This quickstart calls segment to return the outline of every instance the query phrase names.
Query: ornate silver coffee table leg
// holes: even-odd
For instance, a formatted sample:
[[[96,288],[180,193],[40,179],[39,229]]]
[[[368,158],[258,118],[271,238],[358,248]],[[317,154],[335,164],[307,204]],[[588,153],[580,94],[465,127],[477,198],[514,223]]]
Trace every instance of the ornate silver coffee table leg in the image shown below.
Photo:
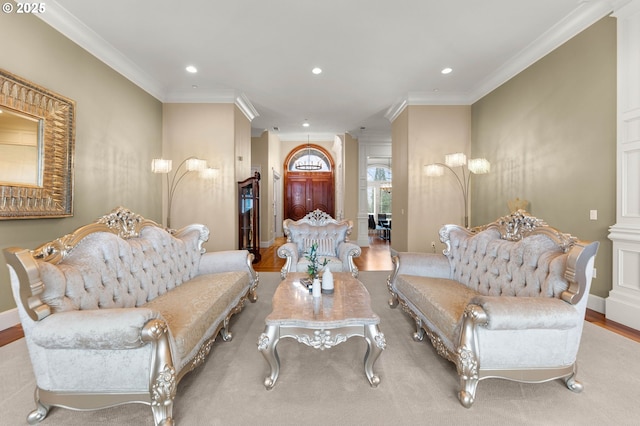
[[[373,366],[379,356],[386,346],[386,342],[383,333],[380,332],[377,325],[367,325],[365,328],[365,339],[368,345],[364,360],[365,373],[372,387],[377,387],[380,382],[380,378],[373,371]]]
[[[266,378],[265,376],[264,384],[267,390],[271,390],[275,384],[279,374],[280,362],[276,347],[279,337],[278,326],[266,326],[264,334],[263,332],[258,341],[258,349],[262,354],[270,367],[270,373]]]

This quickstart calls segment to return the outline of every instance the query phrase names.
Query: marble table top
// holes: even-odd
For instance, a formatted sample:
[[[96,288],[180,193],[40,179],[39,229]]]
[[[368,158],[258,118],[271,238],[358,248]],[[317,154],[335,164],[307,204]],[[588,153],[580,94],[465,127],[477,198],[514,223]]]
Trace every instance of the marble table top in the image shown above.
[[[300,281],[308,276],[304,273],[289,273],[286,278],[279,284],[273,296],[272,305],[273,309],[270,315],[265,319],[266,325],[304,327],[312,328],[317,327],[325,328],[342,327],[350,325],[366,325],[379,324],[379,318],[371,309],[370,295],[364,285],[349,273],[343,273],[335,272],[334,277],[334,294],[323,294],[318,298],[314,298],[310,292]]]

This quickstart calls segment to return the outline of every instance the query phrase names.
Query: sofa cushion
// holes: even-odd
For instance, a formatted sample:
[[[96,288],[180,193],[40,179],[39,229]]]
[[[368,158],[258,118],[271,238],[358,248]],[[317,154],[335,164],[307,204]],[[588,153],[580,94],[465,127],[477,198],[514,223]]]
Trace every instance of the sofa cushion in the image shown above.
[[[245,272],[227,272],[223,273],[200,275],[178,287],[174,288],[172,291],[149,302],[144,307],[158,311],[167,322],[171,333],[175,341],[176,351],[183,361],[203,338],[208,338],[207,331],[213,325],[217,326],[226,314],[225,309],[236,304],[234,298],[243,293],[243,288],[249,286],[249,275]]]
[[[404,300],[411,301],[421,313],[432,321],[431,326],[435,327],[437,332],[447,338],[450,347],[458,341],[460,330],[461,319],[465,309],[469,302],[478,293],[455,281],[449,279],[404,275],[400,274],[396,279],[396,288]]]

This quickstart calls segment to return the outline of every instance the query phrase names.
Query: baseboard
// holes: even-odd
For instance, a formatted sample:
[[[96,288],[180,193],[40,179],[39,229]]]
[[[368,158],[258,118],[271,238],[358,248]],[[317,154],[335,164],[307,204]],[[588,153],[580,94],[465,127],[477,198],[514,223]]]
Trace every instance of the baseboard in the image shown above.
[[[606,300],[605,298],[589,294],[587,305],[588,308],[592,310],[602,314],[606,314]]]
[[[272,238],[272,239],[265,241],[261,241],[260,244],[260,248],[268,248],[272,246],[275,242],[275,239]]]
[[[5,330],[14,326],[20,323],[19,316],[17,308],[15,308],[10,310],[6,311],[0,313],[0,331]]]

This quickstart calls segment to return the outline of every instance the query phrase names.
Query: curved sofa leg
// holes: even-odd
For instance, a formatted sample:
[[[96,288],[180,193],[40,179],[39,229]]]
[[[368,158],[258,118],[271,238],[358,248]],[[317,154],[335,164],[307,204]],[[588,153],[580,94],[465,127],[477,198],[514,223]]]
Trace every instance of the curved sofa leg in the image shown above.
[[[229,331],[229,327],[230,315],[224,319],[223,324],[223,325],[220,331],[223,341],[227,342],[232,340],[233,336],[233,334]]]
[[[39,397],[39,389],[36,387],[34,394],[34,398],[36,406],[36,409],[29,413],[27,417],[27,421],[29,425],[34,425],[42,421],[47,416],[50,406],[42,403]]]
[[[393,271],[387,278],[387,282],[386,280],[388,290],[391,294],[391,298],[389,299],[388,303],[391,308],[397,308],[399,301],[397,293],[395,292],[394,285],[398,272],[400,264],[399,258],[396,254],[396,256],[392,256]]]
[[[398,306],[399,302],[397,295],[394,293],[392,293],[390,298],[388,301],[389,307],[391,308],[395,308]]]
[[[470,408],[475,400],[475,395],[479,378],[479,352],[476,331],[476,326],[486,324],[488,320],[486,312],[478,305],[470,304],[465,308],[460,338],[460,342],[455,355],[455,362],[460,381],[460,390],[458,393],[458,399],[465,408]]]
[[[423,328],[422,327],[422,321],[417,317],[415,317],[416,331],[413,335],[413,340],[416,341],[422,341],[424,338],[425,332]]]
[[[573,366],[573,371],[571,375],[567,377],[564,378],[565,383],[569,390],[570,390],[576,393],[579,393],[583,391],[583,384],[580,382],[576,380],[577,370],[577,361]]]
[[[167,324],[163,321],[155,319],[148,322],[143,328],[141,335],[142,341],[151,343],[154,347],[154,351],[151,363],[150,385],[151,407],[155,424],[163,426],[174,426],[172,410],[177,388],[177,377],[171,354]]]
[[[474,402],[477,385],[479,381],[478,377],[478,362],[475,354],[460,347],[457,352],[458,358],[456,364],[460,382],[460,390],[458,393],[458,399],[465,408],[470,408]]]

